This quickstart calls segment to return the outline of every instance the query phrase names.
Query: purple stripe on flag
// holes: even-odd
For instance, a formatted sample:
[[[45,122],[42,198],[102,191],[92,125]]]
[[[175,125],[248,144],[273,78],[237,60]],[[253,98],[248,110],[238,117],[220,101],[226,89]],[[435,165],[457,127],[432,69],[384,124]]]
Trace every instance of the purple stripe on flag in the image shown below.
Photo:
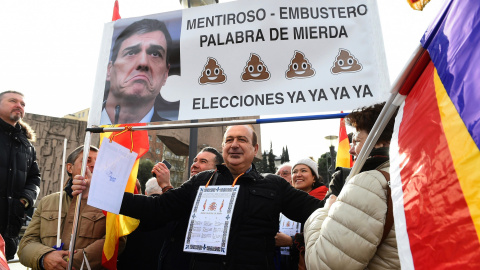
[[[480,111],[479,107],[480,101],[480,70],[479,66],[480,60],[480,0],[450,0],[432,25],[427,30],[421,41],[422,45],[427,49],[447,92],[476,144],[480,149]]]

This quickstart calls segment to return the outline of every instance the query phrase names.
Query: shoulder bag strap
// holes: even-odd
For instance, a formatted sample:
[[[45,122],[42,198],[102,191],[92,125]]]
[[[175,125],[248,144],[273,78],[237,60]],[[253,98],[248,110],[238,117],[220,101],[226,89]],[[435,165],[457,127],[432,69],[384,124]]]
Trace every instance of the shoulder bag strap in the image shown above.
[[[393,205],[391,196],[390,181],[390,177],[389,173],[386,172],[381,170],[376,170],[380,172],[381,172],[386,179],[387,181],[387,209],[386,218],[384,226],[384,230],[382,238],[378,246],[379,246],[383,243],[390,231],[392,227],[394,222],[393,213]]]

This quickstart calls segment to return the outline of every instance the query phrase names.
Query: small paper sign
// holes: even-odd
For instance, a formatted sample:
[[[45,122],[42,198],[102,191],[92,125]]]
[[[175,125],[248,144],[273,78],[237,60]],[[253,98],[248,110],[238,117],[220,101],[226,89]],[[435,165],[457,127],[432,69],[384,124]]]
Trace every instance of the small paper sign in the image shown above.
[[[185,240],[184,251],[188,252],[212,254],[222,255],[226,255],[227,251],[228,240],[232,217],[236,199],[240,186],[220,185],[219,186],[203,187],[199,188],[191,214]]]
[[[97,158],[90,185],[90,189],[87,204],[112,213],[119,214],[125,188],[132,169],[138,154],[126,148],[115,142],[110,142],[108,138],[103,139]]]
[[[293,221],[289,219],[282,214],[281,214],[280,218],[280,222],[279,231],[286,234],[290,236],[295,236],[295,234],[300,232],[301,230],[301,223]],[[290,255],[290,247],[281,247],[281,255]]]

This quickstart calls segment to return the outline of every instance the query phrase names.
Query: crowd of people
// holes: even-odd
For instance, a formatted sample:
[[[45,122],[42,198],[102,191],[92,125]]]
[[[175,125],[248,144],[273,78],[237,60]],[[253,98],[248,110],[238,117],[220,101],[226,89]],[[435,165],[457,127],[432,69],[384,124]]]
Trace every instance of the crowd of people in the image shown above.
[[[161,161],[152,167],[153,177],[147,181],[144,194],[124,193],[120,213],[140,220],[140,226],[130,235],[119,239],[117,269],[367,269],[400,269],[394,228],[389,183],[389,145],[393,130],[393,117],[357,175],[347,179],[350,169],[337,168],[329,185],[324,185],[316,161],[306,158],[280,165],[276,174],[261,174],[252,163],[258,151],[257,134],[251,125],[228,126],[223,137],[221,153],[212,147],[203,148],[197,155],[190,169],[191,177],[178,188],[171,187],[169,167]],[[34,269],[66,269],[77,196],[82,195],[73,267],[79,270],[86,262],[91,269],[102,269],[102,251],[105,240],[106,217],[102,211],[87,204],[91,178],[99,149],[90,145],[86,165],[82,161],[84,146],[80,146],[68,155],[65,168],[69,177],[62,194],[56,193],[45,196],[37,205],[31,221],[19,243],[18,235],[25,211],[34,206],[39,188],[40,176],[34,148],[31,141],[34,137],[32,130],[22,121],[25,104],[21,93],[14,91],[0,92],[0,142],[5,150],[0,152],[0,233],[5,245],[5,257],[11,260],[17,251],[21,264]],[[225,206],[229,214],[221,230],[223,250],[209,250],[205,245],[194,252],[184,252],[187,241],[203,241],[196,232],[192,216],[208,210],[221,212],[223,207],[212,204],[206,209],[207,199],[203,202],[202,192],[209,186],[225,189],[233,201]],[[350,154],[357,157],[383,107],[383,103],[357,109],[346,117],[346,122],[356,130],[352,139]],[[86,167],[85,177],[81,175],[82,166]],[[57,233],[57,224],[60,219],[62,225]]]

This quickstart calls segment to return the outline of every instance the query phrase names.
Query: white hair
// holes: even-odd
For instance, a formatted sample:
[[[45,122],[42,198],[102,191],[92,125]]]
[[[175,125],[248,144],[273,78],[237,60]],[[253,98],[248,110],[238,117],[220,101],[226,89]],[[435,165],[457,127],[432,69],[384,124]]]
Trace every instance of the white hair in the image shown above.
[[[292,165],[292,164],[288,162],[286,163],[284,163],[280,165],[275,174],[278,175],[280,175],[280,170],[284,167],[289,166],[291,169]]]
[[[148,197],[149,196],[153,194],[162,194],[162,190],[160,186],[158,185],[157,180],[155,177],[152,177],[146,182],[145,187],[145,193]]]

